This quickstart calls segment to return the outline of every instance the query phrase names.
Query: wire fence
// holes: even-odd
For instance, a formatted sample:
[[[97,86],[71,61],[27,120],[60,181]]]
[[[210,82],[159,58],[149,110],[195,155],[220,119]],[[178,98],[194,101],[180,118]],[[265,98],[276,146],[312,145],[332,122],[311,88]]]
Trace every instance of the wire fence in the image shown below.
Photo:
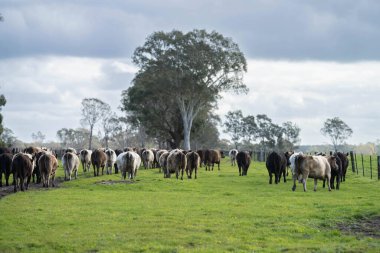
[[[358,174],[356,175],[361,175],[364,177],[369,177],[372,179],[376,179],[380,180],[380,156],[378,155],[368,155],[358,154],[352,151],[350,153],[350,163],[352,172]]]

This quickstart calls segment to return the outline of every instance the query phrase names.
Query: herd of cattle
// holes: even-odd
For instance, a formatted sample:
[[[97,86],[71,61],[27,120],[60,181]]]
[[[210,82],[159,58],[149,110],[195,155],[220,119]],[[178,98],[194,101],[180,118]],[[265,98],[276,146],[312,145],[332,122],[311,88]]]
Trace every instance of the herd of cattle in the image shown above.
[[[223,151],[215,150],[207,150],[187,151],[176,149],[170,151],[166,150],[130,148],[112,150],[103,148],[92,150],[83,149],[79,152],[72,148],[63,149],[62,164],[66,180],[71,180],[73,175],[77,179],[80,163],[82,164],[83,172],[90,171],[92,165],[94,176],[99,176],[101,167],[101,175],[105,174],[121,173],[123,179],[134,179],[141,164],[145,169],[154,168],[159,168],[159,172],[164,174],[164,178],[168,178],[175,173],[176,177],[183,179],[184,171],[190,180],[193,173],[196,180],[199,167],[205,166],[206,171],[214,169],[214,164],[218,165],[219,171],[221,159],[225,157]],[[285,183],[289,167],[290,167],[294,184],[292,190],[296,190],[296,180],[302,183],[305,191],[307,178],[314,178],[314,191],[316,190],[318,178],[323,180],[323,188],[327,180],[328,190],[335,189],[334,183],[336,179],[336,189],[339,189],[340,182],[344,181],[348,165],[347,155],[339,152],[334,155],[327,156],[321,155],[315,156],[305,155],[301,153],[287,152],[283,153],[273,152],[267,156],[266,165],[269,175],[269,184],[272,184],[273,174],[275,184],[279,183],[282,175]],[[19,187],[23,191],[28,188],[31,180],[45,187],[54,186],[55,173],[58,167],[57,153],[46,149],[34,147],[29,147],[19,152],[13,152],[7,149],[0,149],[0,188],[2,184],[2,174],[5,174],[6,185],[9,186],[9,177],[13,173],[13,183],[15,193]],[[239,176],[246,176],[251,162],[252,153],[233,149],[228,153],[232,166],[238,166]]]

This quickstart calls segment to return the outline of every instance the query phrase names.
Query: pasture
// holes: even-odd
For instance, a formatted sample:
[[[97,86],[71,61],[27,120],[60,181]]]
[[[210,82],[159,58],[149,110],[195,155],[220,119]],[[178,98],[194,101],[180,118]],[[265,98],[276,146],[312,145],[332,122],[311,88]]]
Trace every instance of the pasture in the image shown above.
[[[349,233],[339,229],[354,224],[359,224],[362,219],[380,216],[380,181],[354,174],[349,166],[346,182],[341,183],[341,190],[328,192],[319,180],[317,192],[312,192],[313,179],[308,180],[308,192],[303,192],[302,185],[297,183],[296,192],[291,191],[292,183],[290,175],[286,183],[268,185],[268,174],[264,164],[254,161],[249,168],[247,177],[239,177],[237,167],[231,167],[228,158],[224,158],[220,170],[205,171],[204,167],[200,169],[197,180],[176,180],[173,176],[169,179],[164,179],[157,169],[145,170],[141,167],[134,182],[120,182],[120,174],[93,178],[93,171],[84,175],[81,165],[79,171],[79,179],[68,182],[61,182],[56,189],[35,189],[6,196],[0,199],[0,252],[194,252],[380,252],[380,240],[378,231],[376,236],[369,236],[364,233]],[[58,170],[58,178],[63,178],[63,170],[61,164]]]

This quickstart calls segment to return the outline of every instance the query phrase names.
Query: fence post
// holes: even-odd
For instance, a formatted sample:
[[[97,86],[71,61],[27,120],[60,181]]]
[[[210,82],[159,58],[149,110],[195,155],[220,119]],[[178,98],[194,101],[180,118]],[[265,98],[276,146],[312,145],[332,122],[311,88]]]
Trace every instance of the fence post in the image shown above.
[[[362,169],[363,175],[364,177],[364,165],[363,154],[361,154],[362,165]]]
[[[378,180],[380,180],[380,156],[377,156],[377,160],[378,174]]]
[[[351,164],[352,166],[352,171],[355,172],[355,164],[353,151],[350,151]]]
[[[358,168],[357,161],[356,152],[355,154],[355,163],[357,170],[356,169],[357,172],[357,176],[358,174]]]
[[[372,180],[372,160],[371,157],[372,157],[370,154],[370,177]]]

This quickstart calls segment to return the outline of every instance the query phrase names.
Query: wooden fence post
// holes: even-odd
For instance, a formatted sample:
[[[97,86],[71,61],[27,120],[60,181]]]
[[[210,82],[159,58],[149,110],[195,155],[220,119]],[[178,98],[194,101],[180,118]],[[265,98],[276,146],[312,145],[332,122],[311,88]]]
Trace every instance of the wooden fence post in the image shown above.
[[[363,175],[364,177],[364,163],[363,154],[361,154],[362,165],[362,169]]]
[[[371,157],[372,157],[370,154],[370,177],[372,180],[372,160]]]
[[[380,180],[380,156],[377,156],[377,160],[378,174],[378,180]]]
[[[355,155],[355,162],[357,174],[358,176],[358,168],[357,161],[356,152]]]
[[[350,151],[350,155],[352,168],[352,171],[355,172],[355,163],[353,151]]]

